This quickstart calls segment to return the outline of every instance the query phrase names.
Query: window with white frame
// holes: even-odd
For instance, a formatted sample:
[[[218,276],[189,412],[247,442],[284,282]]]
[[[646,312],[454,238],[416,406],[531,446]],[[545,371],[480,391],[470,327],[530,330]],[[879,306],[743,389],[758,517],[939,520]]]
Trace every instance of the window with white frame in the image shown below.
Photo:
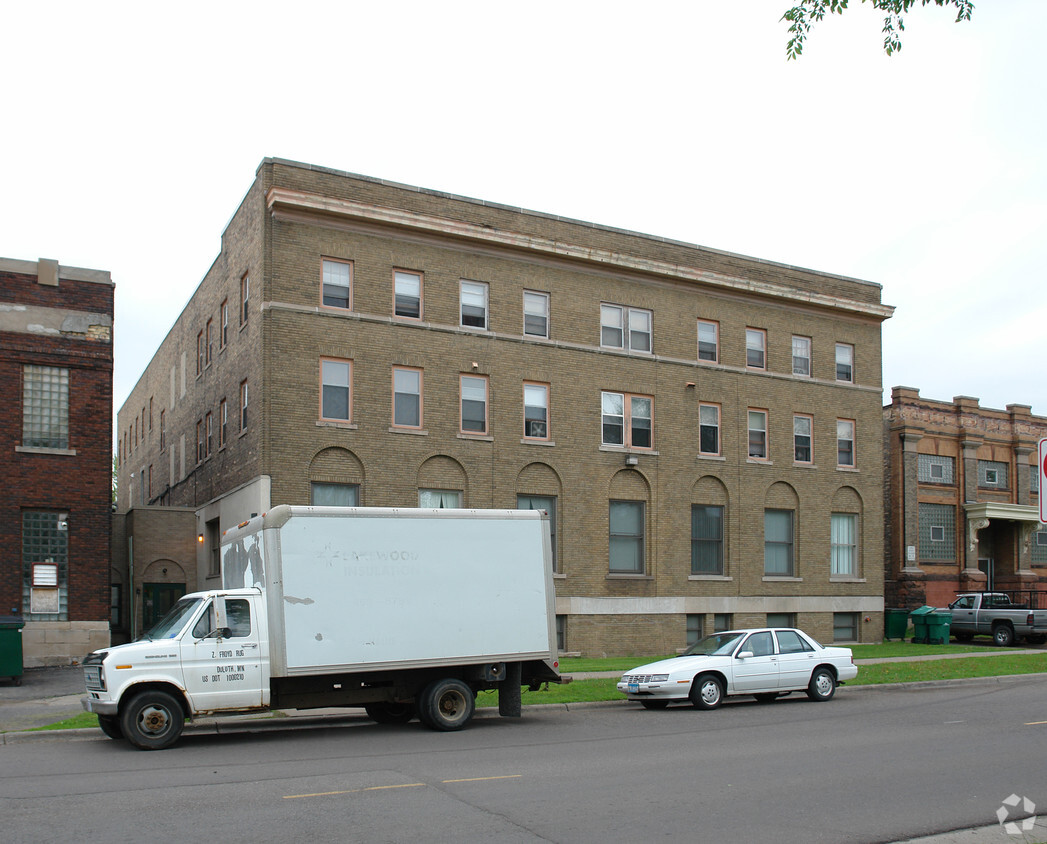
[[[653,422],[653,397],[603,391],[601,395],[602,405],[602,445],[622,446],[648,449],[652,447]]]
[[[794,462],[808,464],[813,463],[813,420],[811,416],[796,414],[794,418]]]
[[[228,300],[224,300],[220,306],[220,323],[219,346],[220,350],[224,348],[228,343],[229,309]]]
[[[792,371],[795,376],[810,377],[811,373],[811,338],[800,336],[792,336]]]
[[[619,348],[649,353],[652,349],[652,315],[650,310],[631,308],[609,304],[601,304],[601,346],[612,348]]]
[[[420,319],[422,314],[422,287],[423,279],[421,273],[402,270],[394,270],[394,314],[398,317],[410,319]]]
[[[487,330],[489,323],[488,303],[489,289],[487,283],[461,280],[460,285],[460,326]]]
[[[843,382],[854,382],[854,347],[849,344],[837,343],[835,347],[836,375],[836,380]]]
[[[422,370],[403,367],[393,367],[393,427],[418,428],[422,427]]]
[[[761,410],[749,409],[747,413],[748,425],[748,458],[763,460],[768,459],[768,444],[767,411]]]
[[[437,489],[419,489],[419,507],[439,509],[456,509],[462,507],[462,492],[457,490]]]
[[[764,521],[765,547],[765,576],[794,577],[794,514],[793,510],[766,509]]]
[[[763,329],[746,328],[746,367],[754,369],[766,369],[766,333]]]
[[[69,368],[32,365],[23,365],[22,447],[35,448],[69,449]]]
[[[691,575],[724,575],[723,533],[724,506],[692,504],[691,513]]]
[[[609,569],[610,573],[641,574],[645,573],[645,502],[641,501],[611,500],[609,504]]]
[[[346,360],[328,359],[321,359],[321,419],[349,422],[351,416],[351,362]]]
[[[245,379],[240,385],[239,395],[240,403],[239,415],[240,421],[240,433],[246,431],[248,420],[248,402],[249,398],[248,387],[248,383]]]
[[[486,434],[488,429],[487,414],[487,402],[488,380],[486,376],[475,376],[461,375],[460,380],[460,429],[463,434]]]
[[[246,273],[241,279],[240,290],[240,321],[241,327],[247,324],[249,313],[250,289],[250,282],[249,277]]]
[[[557,496],[539,495],[528,495],[518,494],[517,499],[517,508],[544,511],[548,516],[552,553],[552,569],[553,573],[558,573],[557,554]]]
[[[719,324],[714,321],[698,320],[698,360],[712,362],[718,362],[718,345]]]
[[[855,424],[854,420],[838,419],[837,424],[838,466],[850,468],[855,467]]]
[[[699,454],[718,456],[720,452],[720,405],[701,403],[699,407]]]
[[[346,309],[351,309],[351,294],[352,266],[351,262],[329,259],[322,259],[322,302],[324,306]]]
[[[525,382],[523,386],[524,420],[524,438],[530,439],[549,440],[549,384],[529,383]]]
[[[858,577],[858,547],[857,538],[858,518],[857,514],[845,513],[832,513],[830,526],[831,540],[831,575],[841,577]]]
[[[526,336],[549,338],[550,297],[548,293],[532,291],[523,291],[523,308],[524,318],[523,331]]]

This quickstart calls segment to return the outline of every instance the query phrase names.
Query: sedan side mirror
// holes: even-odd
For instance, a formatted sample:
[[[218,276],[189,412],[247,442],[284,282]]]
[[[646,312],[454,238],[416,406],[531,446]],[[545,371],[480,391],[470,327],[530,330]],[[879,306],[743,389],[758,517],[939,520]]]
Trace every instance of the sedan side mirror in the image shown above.
[[[738,659],[744,659],[751,658],[755,655],[752,651],[743,651],[738,653],[736,657]]]

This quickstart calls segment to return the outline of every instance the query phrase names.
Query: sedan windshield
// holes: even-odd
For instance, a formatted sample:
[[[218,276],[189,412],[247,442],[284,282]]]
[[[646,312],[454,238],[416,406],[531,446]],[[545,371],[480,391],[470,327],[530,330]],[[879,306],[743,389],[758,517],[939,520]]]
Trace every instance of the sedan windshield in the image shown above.
[[[198,597],[180,599],[166,615],[151,628],[143,634],[142,638],[151,640],[177,637],[189,619],[193,614],[203,599]]]
[[[684,655],[699,655],[718,656],[729,655],[745,634],[741,632],[725,632],[711,635],[703,638],[686,650]]]

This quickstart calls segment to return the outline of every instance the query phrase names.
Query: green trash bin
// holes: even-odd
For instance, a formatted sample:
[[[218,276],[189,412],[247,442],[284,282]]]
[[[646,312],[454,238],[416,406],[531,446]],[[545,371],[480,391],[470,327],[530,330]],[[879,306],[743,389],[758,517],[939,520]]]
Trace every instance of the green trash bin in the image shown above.
[[[928,616],[934,612],[934,608],[926,605],[912,611],[911,617],[914,629],[914,635],[911,641],[913,643],[921,643],[926,644],[928,641],[928,629],[927,620]]]
[[[884,637],[889,640],[894,639],[904,640],[909,621],[909,614],[907,610],[903,609],[885,609],[885,633]]]
[[[948,644],[950,639],[950,630],[952,615],[950,612],[940,611],[936,611],[925,616],[927,628],[927,641],[931,644]]]
[[[22,629],[25,623],[22,618],[14,616],[0,616],[0,677],[9,677],[15,685],[21,685],[23,670]]]

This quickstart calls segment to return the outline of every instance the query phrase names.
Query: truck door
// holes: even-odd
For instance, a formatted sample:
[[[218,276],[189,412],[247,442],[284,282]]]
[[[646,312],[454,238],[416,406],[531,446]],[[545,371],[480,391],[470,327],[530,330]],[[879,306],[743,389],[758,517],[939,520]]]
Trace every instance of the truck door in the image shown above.
[[[216,597],[210,604],[191,631],[182,641],[182,663],[186,689],[196,711],[232,710],[259,707],[262,703],[262,674],[258,627],[251,613],[256,604],[246,597]],[[219,620],[224,621],[223,628],[219,628]]]

